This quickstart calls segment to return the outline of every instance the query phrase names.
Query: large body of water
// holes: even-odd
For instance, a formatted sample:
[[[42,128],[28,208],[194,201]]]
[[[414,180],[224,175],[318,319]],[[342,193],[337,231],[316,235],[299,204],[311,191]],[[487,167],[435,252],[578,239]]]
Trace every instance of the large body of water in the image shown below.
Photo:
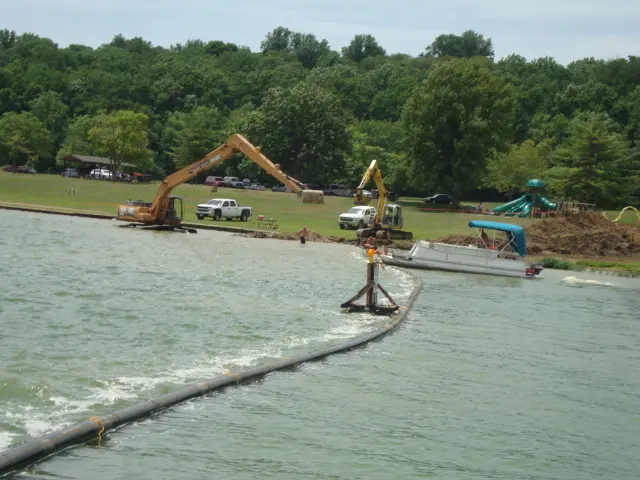
[[[545,279],[529,280],[439,272],[417,272],[425,286],[406,322],[392,335],[365,348],[268,376],[262,381],[190,401],[163,414],[112,432],[99,446],[79,446],[29,469],[41,478],[238,479],[597,479],[640,479],[640,281],[597,274],[545,271]],[[355,247],[248,239],[206,230],[195,235],[163,234],[115,228],[111,222],[0,210],[0,450],[68,424],[127,406],[202,378],[215,377],[226,370],[257,364],[364,333],[384,320],[364,314],[341,314],[338,306],[357,291],[364,280],[364,262]],[[413,285],[411,275],[394,268],[381,273],[381,281],[401,304]]]

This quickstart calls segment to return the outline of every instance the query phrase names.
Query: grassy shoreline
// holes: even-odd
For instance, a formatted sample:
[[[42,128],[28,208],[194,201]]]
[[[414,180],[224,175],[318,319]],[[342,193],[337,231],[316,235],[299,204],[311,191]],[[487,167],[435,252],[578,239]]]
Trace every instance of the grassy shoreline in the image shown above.
[[[640,261],[629,259],[624,259],[627,261],[611,260],[604,260],[589,258],[580,258],[568,260],[559,256],[546,256],[544,257],[529,257],[533,262],[542,264],[545,268],[570,271],[582,272],[586,271],[589,272],[612,273],[621,276],[636,278],[640,278]]]
[[[220,188],[217,192],[212,192],[208,186],[188,184],[175,188],[175,194],[183,196],[185,205],[185,222],[196,227],[240,232],[250,230],[263,232],[265,236],[277,238],[299,230],[304,224],[311,230],[338,243],[353,243],[356,233],[352,230],[341,230],[336,223],[338,215],[353,206],[352,198],[326,197],[324,205],[302,204],[293,194]],[[142,199],[151,200],[155,194],[158,184],[126,184],[92,180],[64,178],[58,175],[16,175],[0,171],[0,204],[15,208],[34,209],[70,215],[77,214],[99,218],[114,218],[117,206],[124,201]],[[469,233],[468,222],[473,219],[489,217],[475,214],[443,212],[432,209],[425,210],[426,205],[419,198],[402,198],[399,203],[403,205],[405,221],[405,229],[413,232],[416,239],[431,240],[448,235],[463,235]],[[633,276],[640,276],[640,256],[629,257],[598,258],[579,256],[551,255],[529,256],[532,261],[546,263],[551,268],[579,271],[590,269],[623,273]],[[253,206],[253,216],[249,222],[213,222],[209,220],[197,221],[194,211],[196,205],[211,198],[235,198],[241,205]],[[255,221],[258,215],[276,219],[279,225],[278,231],[260,230]],[[536,221],[528,219],[508,218],[509,223],[517,223],[525,226]],[[634,215],[627,215],[622,219],[626,223],[640,223]],[[393,248],[409,248],[413,242],[397,242]],[[607,212],[612,216],[618,212]]]
[[[609,272],[622,276],[640,278],[640,257],[623,258],[615,257],[604,259],[597,259],[586,257],[573,256],[569,258],[562,256],[547,256],[530,256],[529,260],[534,263],[540,263],[546,268],[571,271],[586,271]],[[94,216],[94,218],[101,218],[108,219],[113,217],[94,211],[84,211],[77,209],[18,203],[14,202],[0,202],[0,209],[8,208],[13,210],[38,212],[43,210],[54,214],[70,215],[77,214],[81,216]],[[234,227],[220,226],[207,226],[210,229],[230,230]],[[285,240],[267,232],[257,232],[264,233],[264,237],[255,238],[272,238]],[[401,249],[410,247],[411,241],[406,244],[395,245],[395,248]],[[349,241],[343,241],[335,238],[334,243],[349,243]],[[241,233],[240,228],[237,233]]]

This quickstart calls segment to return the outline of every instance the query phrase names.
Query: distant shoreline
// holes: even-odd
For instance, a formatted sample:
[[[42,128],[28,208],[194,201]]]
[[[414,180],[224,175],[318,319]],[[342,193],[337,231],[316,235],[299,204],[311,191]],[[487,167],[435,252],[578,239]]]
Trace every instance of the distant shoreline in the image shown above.
[[[545,259],[554,259],[566,263],[565,270],[570,271],[581,271],[588,270],[629,274],[636,277],[635,269],[631,271],[618,265],[599,268],[596,264],[600,262],[609,263],[613,262],[621,264],[638,261],[637,259],[627,257],[604,259],[599,257],[577,256],[564,257],[553,254],[546,255],[529,255],[528,258],[533,261],[541,261]],[[115,216],[103,213],[59,207],[8,202],[0,202],[0,209],[7,210],[59,215],[106,220],[115,220]],[[291,241],[290,234],[279,232],[273,232],[236,227],[185,222],[181,225],[190,228],[220,231],[232,233],[249,238],[261,239],[266,238],[284,241]],[[324,237],[319,242],[323,243],[349,245],[356,245],[355,240],[333,237]],[[407,245],[399,245],[392,243],[389,248],[400,250],[408,250]],[[586,265],[580,266],[581,261],[592,263],[595,265]],[[551,266],[548,268],[556,268]]]

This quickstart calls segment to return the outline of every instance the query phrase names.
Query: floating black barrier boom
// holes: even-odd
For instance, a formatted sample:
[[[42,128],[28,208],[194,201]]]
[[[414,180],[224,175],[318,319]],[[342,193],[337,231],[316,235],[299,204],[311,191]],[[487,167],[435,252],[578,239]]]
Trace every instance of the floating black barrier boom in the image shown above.
[[[53,455],[71,446],[101,439],[108,431],[151,415],[196,397],[202,396],[212,392],[221,390],[230,385],[237,385],[258,379],[272,372],[295,368],[303,363],[324,358],[333,354],[349,351],[381,338],[398,326],[404,319],[412,306],[421,288],[421,283],[418,277],[414,276],[415,284],[406,304],[393,312],[389,317],[390,321],[374,331],[364,334],[346,342],[292,357],[287,357],[280,361],[236,372],[228,372],[221,376],[208,380],[198,382],[178,390],[121,410],[98,417],[94,417],[9,449],[0,453],[0,476],[23,469],[45,458]]]

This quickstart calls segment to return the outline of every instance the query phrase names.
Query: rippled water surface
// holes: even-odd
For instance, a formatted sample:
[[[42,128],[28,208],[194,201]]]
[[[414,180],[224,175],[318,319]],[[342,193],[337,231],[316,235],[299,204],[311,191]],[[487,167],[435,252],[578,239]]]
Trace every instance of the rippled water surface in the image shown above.
[[[417,272],[425,285],[412,312],[396,333],[363,349],[267,376],[263,381],[188,402],[161,415],[110,433],[100,446],[80,446],[32,467],[29,472],[43,478],[242,479],[256,478],[469,479],[640,479],[640,281],[594,274],[545,271],[545,279],[529,280],[438,272]],[[0,450],[72,422],[129,405],[197,379],[213,377],[230,368],[258,364],[362,333],[379,325],[381,318],[340,314],[339,304],[355,293],[364,280],[363,261],[353,247],[246,239],[223,233],[202,231],[196,235],[161,234],[120,229],[105,221],[0,211]],[[411,275],[387,268],[380,280],[401,303],[413,285]]]

